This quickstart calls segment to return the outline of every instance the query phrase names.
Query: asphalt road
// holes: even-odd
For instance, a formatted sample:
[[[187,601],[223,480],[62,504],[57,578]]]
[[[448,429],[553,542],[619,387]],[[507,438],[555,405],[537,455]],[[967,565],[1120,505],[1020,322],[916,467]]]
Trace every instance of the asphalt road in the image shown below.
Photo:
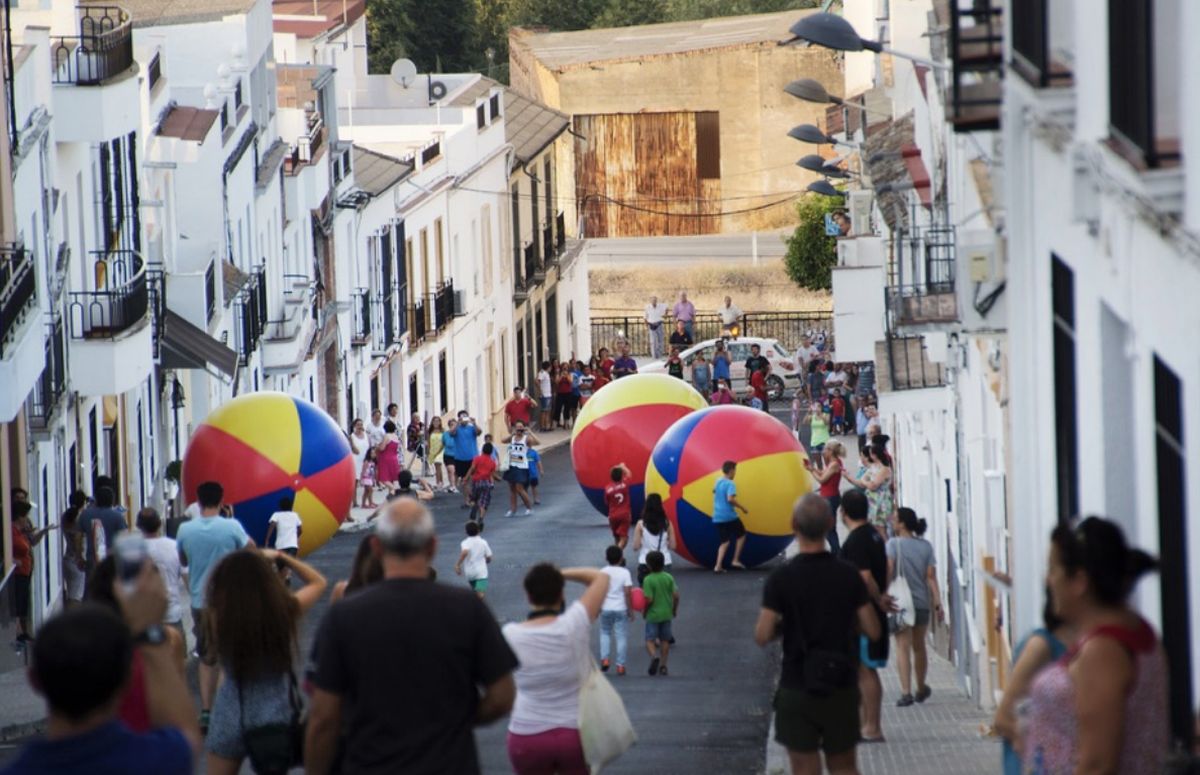
[[[757,773],[762,771],[777,656],[759,649],[751,639],[765,569],[718,576],[679,560],[674,571],[681,593],[680,615],[675,626],[677,645],[671,656],[671,675],[666,678],[648,676],[640,618],[630,626],[628,676],[611,678],[623,698],[640,737],[636,747],[605,771],[615,773],[681,773],[686,772]],[[505,518],[507,495],[498,489],[484,533],[494,552],[487,602],[500,622],[524,619],[528,609],[520,581],[531,564],[545,560],[561,565],[603,565],[603,552],[611,540],[605,519],[591,508],[575,481],[566,447],[546,454],[542,503],[531,517]],[[441,582],[464,583],[452,573],[466,513],[453,496],[439,496],[433,505],[441,545],[435,563]],[[360,536],[341,533],[314,556],[314,564],[332,580],[344,578]],[[477,732],[478,748],[485,773],[511,773],[505,750],[505,724],[501,722]],[[303,636],[307,643],[324,609],[317,609],[307,618]],[[630,565],[637,558],[628,550]]]
[[[689,236],[608,238],[595,238],[588,241],[588,260],[591,267],[616,266],[634,264],[664,264],[713,260],[736,263],[752,263],[755,252],[753,233]],[[771,230],[757,233],[757,254],[760,260],[774,260],[786,255],[786,246],[784,240],[790,231]]]

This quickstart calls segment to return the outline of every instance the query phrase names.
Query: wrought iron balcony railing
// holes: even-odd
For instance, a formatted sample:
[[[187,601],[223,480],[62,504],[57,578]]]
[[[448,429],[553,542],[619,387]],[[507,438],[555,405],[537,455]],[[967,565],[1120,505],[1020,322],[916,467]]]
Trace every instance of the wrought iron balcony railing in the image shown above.
[[[435,316],[435,325],[437,329],[441,330],[448,326],[455,314],[454,303],[454,289],[452,281],[447,281],[437,288],[433,295]]]
[[[31,424],[38,428],[47,428],[66,386],[65,343],[64,323],[61,317],[55,317],[52,323],[47,326],[48,334],[45,345],[45,366],[39,379],[30,395],[28,416]]]
[[[96,290],[70,292],[68,298],[68,314],[71,339],[108,339],[115,338],[140,323],[150,309],[150,291],[146,265],[140,255],[130,249],[107,252],[92,253],[96,258],[93,263]]]
[[[526,283],[526,287],[529,288],[543,281],[545,276],[545,270],[538,254],[538,247],[536,243],[531,243],[524,248],[524,275]]]
[[[36,282],[32,253],[20,245],[0,246],[0,357],[4,356],[22,321],[36,310]]]
[[[53,70],[53,82],[59,84],[98,85],[130,69],[134,64],[132,33],[132,21],[128,13],[116,6],[87,5],[79,8],[79,36],[51,36],[51,59]]]
[[[424,300],[418,300],[415,304],[408,307],[408,315],[410,322],[409,333],[410,331],[410,341],[415,344],[425,339],[427,332],[428,322],[426,313]]]
[[[352,346],[359,347],[364,346],[370,339],[372,328],[372,314],[370,290],[366,287],[353,290],[352,297],[353,327],[351,339]]]

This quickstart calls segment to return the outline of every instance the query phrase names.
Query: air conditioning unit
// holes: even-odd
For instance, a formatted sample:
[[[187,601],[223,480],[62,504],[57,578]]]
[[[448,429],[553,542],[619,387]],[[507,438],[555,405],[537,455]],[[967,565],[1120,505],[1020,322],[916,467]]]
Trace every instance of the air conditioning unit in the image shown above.
[[[465,290],[455,290],[453,296],[454,303],[453,307],[455,316],[461,316],[466,314],[466,297]]]

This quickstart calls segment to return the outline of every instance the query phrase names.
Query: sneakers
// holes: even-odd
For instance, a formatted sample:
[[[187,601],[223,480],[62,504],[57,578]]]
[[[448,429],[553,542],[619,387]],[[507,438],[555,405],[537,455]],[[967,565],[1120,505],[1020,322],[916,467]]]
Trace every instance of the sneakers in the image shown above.
[[[600,664],[600,668],[602,672],[607,672],[610,666],[610,662],[609,659],[603,659]]]
[[[898,707],[907,707],[913,705],[915,701],[912,694],[903,694],[897,702],[896,705]]]
[[[932,689],[928,686],[924,686],[919,688],[915,696],[915,701],[918,703],[922,703],[932,695]]]
[[[506,511],[504,516],[507,517],[511,517],[515,514],[514,513],[511,509],[507,511]]]
[[[654,657],[651,661],[648,670],[648,675],[654,676],[658,674],[659,670],[660,660],[658,657]]]
[[[626,675],[626,667],[623,665],[618,665],[616,669],[616,675],[621,676]]]
[[[526,508],[523,513],[522,516],[532,516],[533,512],[530,508]]]

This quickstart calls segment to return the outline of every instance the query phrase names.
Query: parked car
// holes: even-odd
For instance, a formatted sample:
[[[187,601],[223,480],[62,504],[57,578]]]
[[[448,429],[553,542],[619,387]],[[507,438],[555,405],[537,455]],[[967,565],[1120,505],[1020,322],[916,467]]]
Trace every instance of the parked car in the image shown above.
[[[724,340],[731,355],[731,386],[735,391],[744,390],[747,384],[745,363],[751,354],[751,346],[757,344],[770,364],[771,370],[767,378],[768,395],[772,400],[783,397],[785,387],[799,387],[801,376],[791,354],[775,339],[768,338],[740,337],[742,338]],[[700,351],[710,363],[716,351],[716,343],[722,339],[710,339],[693,345],[680,353],[685,366],[689,366]],[[654,361],[638,369],[640,373],[667,373],[666,359]],[[685,377],[690,373],[685,368]]]

